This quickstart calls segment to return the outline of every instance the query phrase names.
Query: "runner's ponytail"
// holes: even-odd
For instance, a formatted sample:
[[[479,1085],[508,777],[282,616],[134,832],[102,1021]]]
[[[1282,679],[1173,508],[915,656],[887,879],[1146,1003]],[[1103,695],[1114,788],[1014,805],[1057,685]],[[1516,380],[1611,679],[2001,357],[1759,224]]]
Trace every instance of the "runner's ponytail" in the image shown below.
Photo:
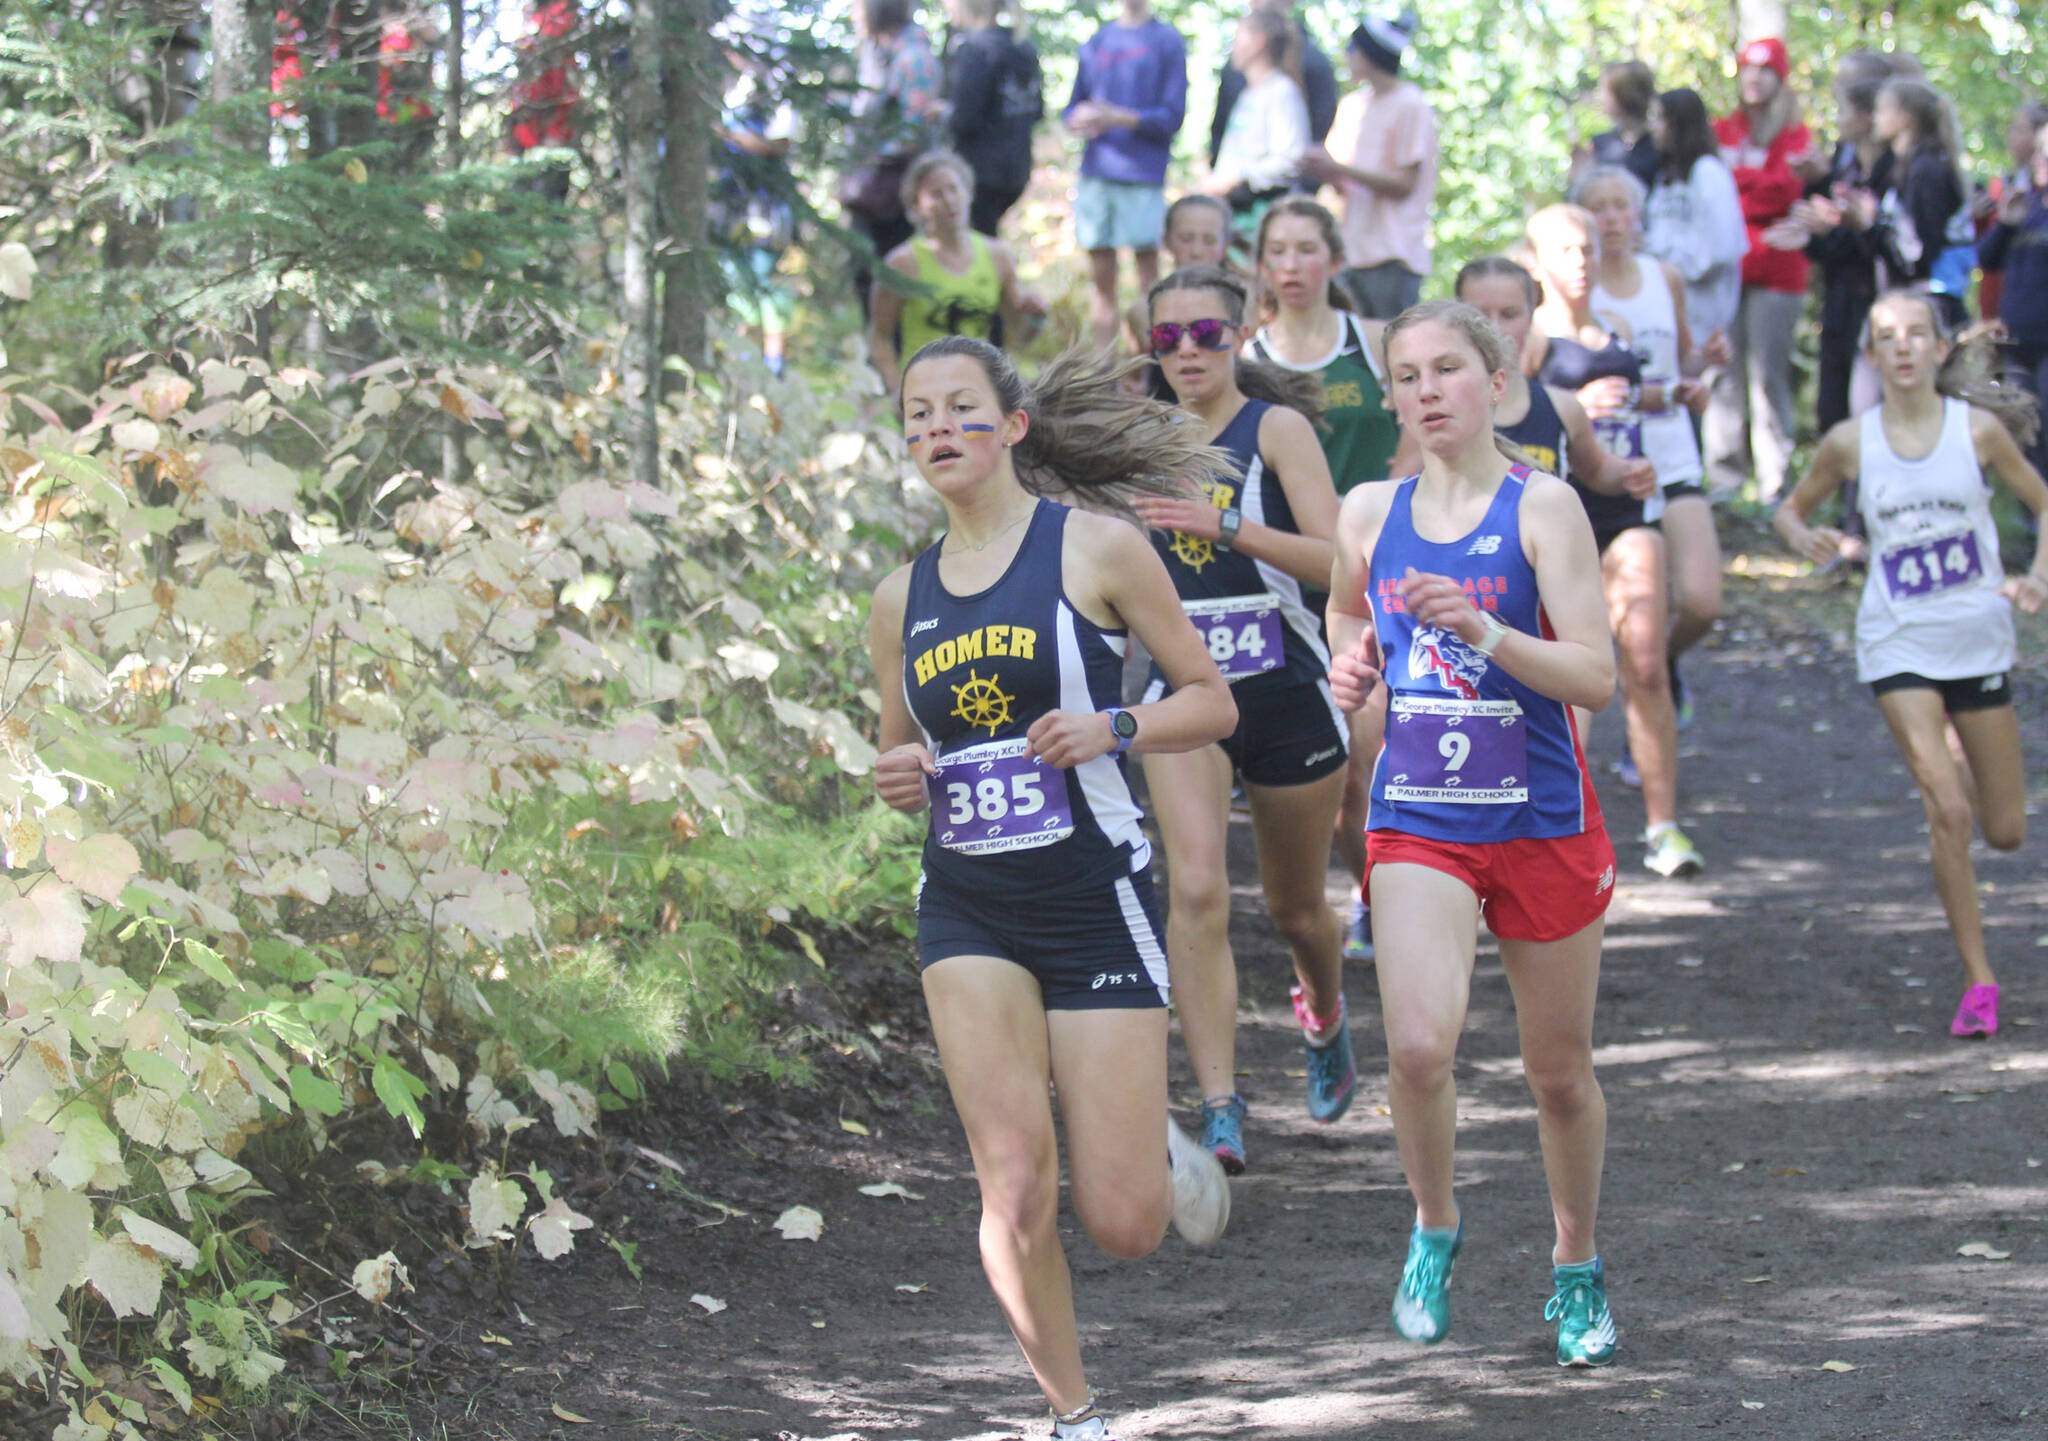
[[[1141,493],[1184,498],[1203,482],[1233,480],[1237,473],[1229,454],[1202,441],[1199,427],[1179,408],[1126,390],[1123,382],[1145,364],[1076,348],[1055,357],[1033,384],[1026,384],[1009,355],[979,338],[946,335],[924,345],[904,368],[905,376],[922,361],[961,355],[975,360],[985,372],[1003,414],[1027,413],[1031,426],[1011,451],[1014,473],[1027,492],[1131,516],[1130,500]]]
[[[2041,429],[2040,401],[2022,387],[2003,382],[1998,346],[1985,335],[1971,335],[1957,341],[1940,304],[1927,291],[1911,288],[1895,288],[1880,295],[1871,308],[1907,299],[1925,308],[1938,339],[1952,347],[1936,373],[1935,390],[1945,398],[1957,399],[1995,415],[2023,449],[2030,446]],[[1870,321],[1865,319],[1861,349],[1868,350],[1871,343]]]

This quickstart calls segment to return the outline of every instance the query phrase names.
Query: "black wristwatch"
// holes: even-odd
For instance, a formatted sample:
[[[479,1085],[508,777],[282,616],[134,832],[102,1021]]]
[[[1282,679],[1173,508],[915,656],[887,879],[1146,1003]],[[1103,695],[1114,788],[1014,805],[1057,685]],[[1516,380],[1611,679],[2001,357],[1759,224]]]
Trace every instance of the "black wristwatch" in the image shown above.
[[[1130,711],[1119,708],[1109,708],[1105,713],[1110,717],[1112,732],[1116,742],[1115,753],[1120,755],[1128,751],[1137,737],[1139,727],[1136,718]]]
[[[1231,549],[1241,527],[1242,521],[1241,511],[1233,507],[1221,509],[1219,519],[1219,535],[1216,545],[1226,550]]]

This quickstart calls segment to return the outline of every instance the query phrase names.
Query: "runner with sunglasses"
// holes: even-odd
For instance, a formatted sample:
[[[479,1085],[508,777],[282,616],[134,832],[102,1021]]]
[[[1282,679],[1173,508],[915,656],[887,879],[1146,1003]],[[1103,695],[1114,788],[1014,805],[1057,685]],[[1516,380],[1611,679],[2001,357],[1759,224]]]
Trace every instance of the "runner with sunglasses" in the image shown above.
[[[1182,1030],[1204,1099],[1203,1142],[1233,1174],[1244,1170],[1243,1099],[1235,1092],[1236,971],[1228,934],[1230,899],[1226,844],[1233,779],[1241,781],[1251,812],[1268,915],[1291,949],[1297,981],[1292,994],[1308,1050],[1307,1105],[1313,1119],[1332,1123],[1347,1111],[1357,1083],[1342,988],[1339,926],[1323,891],[1331,831],[1342,799],[1349,730],[1331,695],[1318,617],[1302,603],[1304,589],[1328,584],[1338,500],[1310,417],[1320,412],[1320,379],[1242,359],[1246,287],[1213,266],[1178,269],[1150,290],[1152,348],[1181,404],[1237,463],[1236,481],[1211,482],[1202,501],[1140,496],[1133,506],[1157,531],[1153,538],[1186,608],[1231,687],[1241,717],[1235,731],[1219,744],[1145,759],[1148,789],[1168,860],[1168,953]],[[1165,695],[1167,682],[1155,674],[1145,697]]]

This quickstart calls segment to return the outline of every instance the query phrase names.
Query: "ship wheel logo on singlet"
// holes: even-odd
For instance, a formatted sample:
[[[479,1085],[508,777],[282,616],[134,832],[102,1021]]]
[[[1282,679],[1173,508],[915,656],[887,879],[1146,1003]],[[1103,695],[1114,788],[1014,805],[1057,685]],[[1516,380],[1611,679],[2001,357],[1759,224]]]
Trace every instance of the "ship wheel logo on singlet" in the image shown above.
[[[1189,568],[1199,572],[1214,559],[1214,547],[1212,542],[1183,532],[1175,532],[1171,548],[1173,556]]]
[[[967,680],[961,684],[952,686],[956,701],[952,716],[966,722],[971,729],[987,727],[992,737],[997,730],[1011,721],[1013,698],[1002,691],[997,683],[999,677],[980,678],[971,668]]]

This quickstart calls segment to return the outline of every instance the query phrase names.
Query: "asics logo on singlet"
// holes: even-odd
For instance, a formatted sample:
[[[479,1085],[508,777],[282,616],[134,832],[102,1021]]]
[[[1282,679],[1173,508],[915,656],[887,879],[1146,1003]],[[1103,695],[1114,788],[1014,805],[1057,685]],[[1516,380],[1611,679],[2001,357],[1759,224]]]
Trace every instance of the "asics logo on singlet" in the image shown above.
[[[939,621],[936,617],[917,621],[909,633],[913,637],[928,630],[934,629],[939,625]]]
[[[1313,752],[1304,759],[1304,766],[1313,765],[1330,758],[1340,753],[1340,748],[1334,746]]]
[[[1492,555],[1498,552],[1502,542],[1502,537],[1498,535],[1485,535],[1476,537],[1466,551],[1466,555]]]
[[[1426,625],[1417,625],[1413,632],[1408,659],[1409,673],[1417,678],[1433,674],[1450,692],[1468,699],[1477,699],[1478,684],[1489,666],[1486,659],[1450,632]]]

